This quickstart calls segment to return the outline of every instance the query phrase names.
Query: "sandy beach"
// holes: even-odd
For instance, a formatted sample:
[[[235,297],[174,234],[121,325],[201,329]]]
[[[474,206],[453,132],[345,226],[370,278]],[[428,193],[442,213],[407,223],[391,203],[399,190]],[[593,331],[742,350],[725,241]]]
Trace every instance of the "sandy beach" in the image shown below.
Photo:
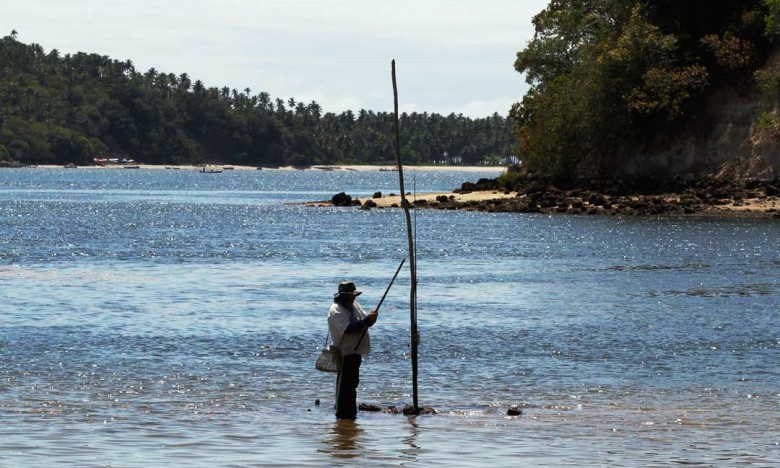
[[[451,201],[459,203],[472,202],[486,202],[492,200],[502,200],[517,197],[516,192],[486,191],[476,191],[464,193],[447,192],[427,193],[419,193],[407,196],[408,201],[412,203],[423,201],[426,203],[432,203],[437,201],[440,197],[444,197]],[[379,207],[383,208],[395,206],[400,206],[401,200],[400,195],[393,194],[377,198],[365,197],[367,198],[359,198],[361,205],[370,199]]]

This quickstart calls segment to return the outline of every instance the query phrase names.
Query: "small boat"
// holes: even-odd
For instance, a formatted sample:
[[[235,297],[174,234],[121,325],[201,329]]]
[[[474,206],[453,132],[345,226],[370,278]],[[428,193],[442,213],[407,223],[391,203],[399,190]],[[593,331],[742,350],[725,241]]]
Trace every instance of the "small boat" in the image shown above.
[[[200,173],[222,173],[223,171],[223,167],[218,165],[204,165],[201,169]]]
[[[122,167],[125,169],[140,169],[140,164],[124,164]]]
[[[74,163],[69,163],[65,165],[64,168],[77,168],[77,165]]]
[[[232,165],[224,165],[223,168],[223,170],[234,170],[234,166]]]

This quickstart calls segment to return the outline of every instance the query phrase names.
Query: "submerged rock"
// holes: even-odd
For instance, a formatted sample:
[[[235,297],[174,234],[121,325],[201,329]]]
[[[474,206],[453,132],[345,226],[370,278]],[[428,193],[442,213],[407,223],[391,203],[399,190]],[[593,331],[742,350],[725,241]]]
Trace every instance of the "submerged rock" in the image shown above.
[[[510,416],[518,416],[523,414],[523,411],[517,406],[519,405],[511,405],[507,411],[507,415]]]
[[[432,414],[437,414],[436,410],[430,407],[419,407],[415,409],[412,405],[406,405],[401,412],[405,415],[409,415]]]
[[[412,405],[406,405],[403,409],[399,409],[395,406],[389,406],[382,412],[390,414],[416,415],[423,414],[437,414],[436,410],[430,407],[419,407],[416,411]]]
[[[358,407],[359,411],[372,412],[377,412],[381,411],[381,408],[377,405],[364,403],[360,403]]]

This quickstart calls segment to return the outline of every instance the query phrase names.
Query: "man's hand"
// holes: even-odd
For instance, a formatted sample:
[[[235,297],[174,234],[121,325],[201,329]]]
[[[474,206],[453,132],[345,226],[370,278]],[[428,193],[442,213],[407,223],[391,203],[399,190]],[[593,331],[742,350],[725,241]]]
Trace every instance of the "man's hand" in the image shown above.
[[[377,320],[378,316],[378,312],[374,309],[375,310],[371,310],[369,314],[366,316],[369,318],[371,325],[375,324]]]

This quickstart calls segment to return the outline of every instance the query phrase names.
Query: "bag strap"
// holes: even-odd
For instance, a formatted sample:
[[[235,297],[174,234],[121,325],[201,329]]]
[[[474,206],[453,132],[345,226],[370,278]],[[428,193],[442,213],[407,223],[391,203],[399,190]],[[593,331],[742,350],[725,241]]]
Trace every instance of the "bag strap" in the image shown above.
[[[326,338],[324,346],[327,346],[328,344],[329,332],[329,325],[328,327],[328,331],[326,335]],[[341,348],[341,344],[342,344],[345,337],[343,333],[342,336],[342,337],[338,345],[339,349]],[[351,318],[354,314],[354,310],[350,310],[351,314]]]
[[[328,345],[329,331],[329,327],[326,336],[326,338],[324,346],[326,346]],[[340,349],[344,339],[344,334],[342,334],[342,337],[340,341],[338,346],[339,348]]]

